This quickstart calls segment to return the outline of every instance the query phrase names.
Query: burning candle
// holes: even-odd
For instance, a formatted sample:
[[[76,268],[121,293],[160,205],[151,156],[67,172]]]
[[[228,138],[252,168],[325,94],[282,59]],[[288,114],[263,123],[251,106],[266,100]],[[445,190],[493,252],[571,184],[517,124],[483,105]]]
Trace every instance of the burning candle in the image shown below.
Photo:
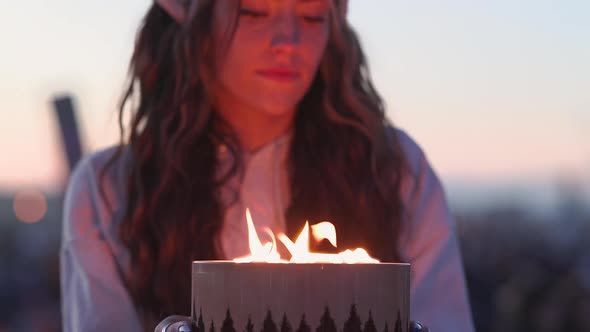
[[[332,245],[337,246],[336,230],[331,223],[325,222],[311,226],[306,224],[294,242],[283,234],[276,234],[265,228],[272,242],[261,243],[250,214],[246,212],[246,218],[249,234],[250,255],[230,261],[197,261],[193,263],[192,296],[192,318],[197,323],[199,332],[312,332],[400,332],[408,330],[409,305],[409,264],[381,263],[361,248],[343,251],[337,254],[314,253],[310,251],[309,239],[310,234],[317,240],[327,239]],[[277,240],[284,244],[292,256],[288,260],[280,256],[277,249]]]

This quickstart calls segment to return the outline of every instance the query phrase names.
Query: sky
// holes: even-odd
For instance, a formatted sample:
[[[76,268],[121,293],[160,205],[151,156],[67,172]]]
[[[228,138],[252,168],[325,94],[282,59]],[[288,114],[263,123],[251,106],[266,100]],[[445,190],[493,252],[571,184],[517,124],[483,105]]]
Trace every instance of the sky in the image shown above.
[[[389,118],[418,142],[445,183],[460,196],[469,197],[493,187],[500,196],[505,192],[522,190],[521,194],[550,195],[557,181],[580,179],[584,188],[590,188],[590,42],[590,1],[584,0],[479,0],[414,1],[404,0],[351,0],[350,21],[360,35],[376,87],[386,101]],[[136,31],[151,0],[113,0],[91,1],[65,0],[0,2],[0,148],[0,191],[34,187],[46,190],[60,190],[66,180],[66,168],[51,107],[51,97],[67,92],[74,93],[84,142],[89,153],[117,141],[116,112]]]

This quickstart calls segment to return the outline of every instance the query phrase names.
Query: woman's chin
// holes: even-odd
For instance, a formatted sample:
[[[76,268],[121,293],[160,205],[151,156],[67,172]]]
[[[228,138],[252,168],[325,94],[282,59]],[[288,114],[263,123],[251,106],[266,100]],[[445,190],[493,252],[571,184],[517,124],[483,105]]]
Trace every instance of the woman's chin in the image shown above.
[[[283,102],[279,101],[275,102],[268,102],[270,100],[266,99],[267,102],[262,105],[260,105],[257,107],[263,115],[270,117],[288,117],[292,116],[296,109],[297,102]]]

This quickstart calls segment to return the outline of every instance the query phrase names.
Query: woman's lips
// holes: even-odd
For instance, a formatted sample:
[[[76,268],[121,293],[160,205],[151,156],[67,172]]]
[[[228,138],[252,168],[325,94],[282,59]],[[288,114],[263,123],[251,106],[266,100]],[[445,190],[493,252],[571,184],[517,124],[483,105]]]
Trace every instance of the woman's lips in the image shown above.
[[[291,82],[299,79],[301,75],[299,72],[293,70],[277,68],[270,68],[272,69],[258,70],[257,74],[265,78],[281,82]]]

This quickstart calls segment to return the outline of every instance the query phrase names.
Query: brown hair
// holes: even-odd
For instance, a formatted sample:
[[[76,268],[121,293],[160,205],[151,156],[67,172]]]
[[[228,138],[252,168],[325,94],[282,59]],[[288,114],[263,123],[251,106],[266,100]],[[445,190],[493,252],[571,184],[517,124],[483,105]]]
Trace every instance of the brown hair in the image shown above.
[[[176,24],[158,5],[150,8],[139,33],[130,67],[130,81],[120,109],[121,142],[118,152],[107,166],[111,165],[126,149],[131,154],[127,187],[128,197],[125,216],[120,227],[120,238],[131,254],[131,269],[126,281],[131,295],[143,318],[153,323],[170,314],[187,314],[190,308],[190,263],[194,260],[220,259],[222,254],[217,244],[223,221],[224,211],[219,199],[219,189],[242,168],[240,152],[230,131],[223,130],[211,99],[211,90],[215,56],[211,40],[214,0],[202,0],[195,17],[183,25]],[[330,220],[337,226],[340,248],[362,246],[373,256],[383,261],[398,261],[396,243],[403,208],[399,192],[401,175],[405,162],[396,136],[386,118],[382,101],[373,87],[363,53],[355,33],[338,15],[332,15],[328,45],[315,80],[298,107],[290,150],[289,169],[291,201],[286,213],[289,237],[307,221]],[[221,142],[229,146],[236,162],[221,178],[216,176],[216,148]],[[126,110],[132,110],[130,131],[126,134],[123,120]]]

